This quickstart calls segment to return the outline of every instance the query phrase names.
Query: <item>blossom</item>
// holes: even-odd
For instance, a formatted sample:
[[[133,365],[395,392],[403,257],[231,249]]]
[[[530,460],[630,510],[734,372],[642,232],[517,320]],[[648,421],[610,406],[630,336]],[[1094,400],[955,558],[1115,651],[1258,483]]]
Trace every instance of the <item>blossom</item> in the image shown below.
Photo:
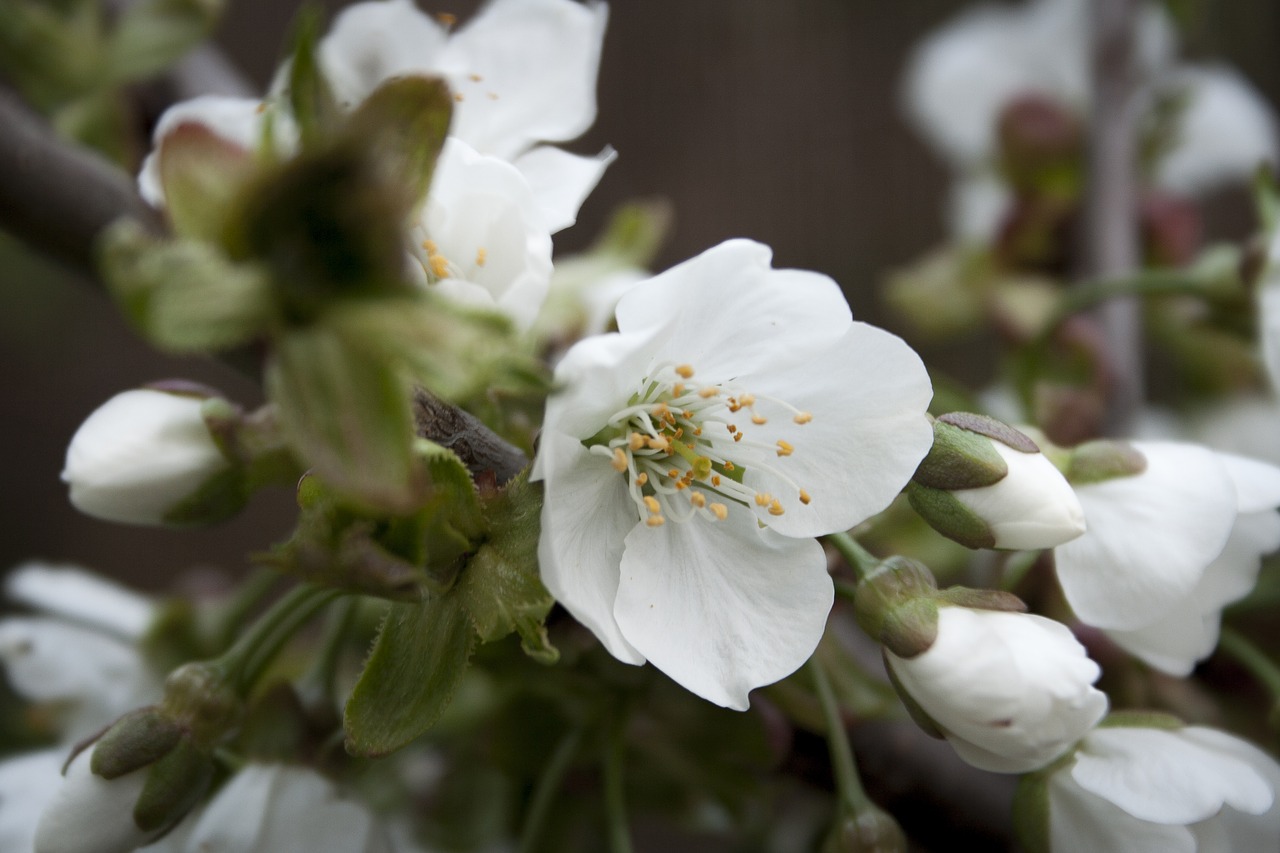
[[[954,233],[979,240],[992,236],[1008,203],[1009,189],[995,174],[998,118],[1018,98],[1043,98],[1081,118],[1087,118],[1090,99],[1088,1],[1084,0],[1034,0],[1017,6],[980,6],[967,11],[922,41],[911,58],[903,91],[907,115],[962,176],[953,191],[951,216]],[[1171,142],[1152,171],[1156,185],[1180,193],[1201,192],[1228,182],[1245,180],[1262,161],[1273,162],[1280,147],[1271,111],[1262,98],[1239,74],[1225,67],[1175,64],[1176,38],[1168,17],[1155,2],[1142,7],[1136,26],[1136,57],[1140,78],[1147,82],[1146,100],[1154,106],[1180,96],[1187,100],[1168,131]]]
[[[1078,500],[1061,474],[1042,453],[1017,450],[997,440],[992,445],[1008,467],[1008,474],[996,484],[975,489],[956,490],[953,495],[964,505],[987,522],[995,541],[992,547],[1002,549],[1028,549],[1052,547],[1081,535],[1085,529],[1083,512]]]
[[[1229,850],[1258,851],[1280,849],[1280,812],[1274,795],[1280,784],[1280,768],[1271,757],[1244,741],[1214,729],[1192,726],[1174,729],[1119,726],[1097,728],[1084,738],[1076,754],[1049,775],[1046,787],[1049,848],[1057,853],[1088,850],[1157,851],[1164,853],[1188,853]]]
[[[82,512],[102,519],[135,524],[160,524],[213,478],[227,471],[232,465],[214,441],[202,413],[203,397],[151,389],[136,389],[117,394],[92,413],[71,438],[62,478],[70,486],[70,501]]]
[[[67,767],[62,781],[41,813],[35,835],[35,853],[127,853],[152,841],[166,828],[144,830],[135,823],[134,808],[147,781],[150,768],[141,768],[118,778],[107,780],[90,771],[93,751],[91,747],[77,754]]]
[[[585,339],[572,347],[555,369],[559,392],[549,401],[532,478],[546,482],[539,558],[543,580],[552,594],[620,660],[637,665],[647,659],[684,687],[718,704],[743,710],[749,690],[791,673],[809,656],[821,635],[834,594],[821,547],[812,537],[848,528],[889,505],[930,446],[932,431],[924,412],[932,390],[919,358],[896,336],[854,321],[836,283],[818,273],[770,269],[770,249],[754,242],[733,239],[630,289],[618,302],[617,332]]]
[[[1175,675],[1185,675],[1216,646],[1222,607],[1246,595],[1255,583],[1261,556],[1280,547],[1280,467],[1191,444],[1147,441],[1131,443],[1146,462],[1140,473],[1074,485],[1089,527],[1085,535],[1054,550],[1058,577],[1069,603],[1082,622],[1103,629],[1122,647],[1155,667]]]
[[[1026,772],[1043,767],[1068,749],[1101,719],[1107,708],[1107,696],[1092,686],[1101,671],[1066,627],[1050,619],[1031,614],[942,605],[938,612],[937,635],[932,645],[919,655],[905,659],[886,649],[884,657],[898,687],[923,710],[964,760],[982,769],[998,772]]]

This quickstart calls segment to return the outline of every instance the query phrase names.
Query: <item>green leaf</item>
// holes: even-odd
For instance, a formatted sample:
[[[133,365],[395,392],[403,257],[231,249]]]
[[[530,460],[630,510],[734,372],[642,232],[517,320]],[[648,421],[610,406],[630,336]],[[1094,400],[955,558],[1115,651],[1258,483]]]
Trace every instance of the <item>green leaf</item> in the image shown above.
[[[416,452],[425,462],[432,493],[424,505],[421,515],[424,523],[413,531],[424,549],[423,560],[428,572],[452,578],[461,567],[461,560],[475,550],[476,545],[487,529],[487,521],[482,511],[473,481],[464,463],[452,451],[420,438],[416,445]]]
[[[458,582],[456,592],[471,616],[482,641],[489,642],[502,638],[514,631],[520,634],[525,652],[541,662],[551,663],[558,659],[558,652],[548,641],[543,622],[555,601],[540,581],[537,556],[542,500],[540,488],[529,483],[526,470],[485,507],[491,536],[470,561]]]
[[[115,82],[124,82],[152,75],[162,70],[211,34],[223,10],[223,0],[139,0],[125,6],[110,38],[107,58],[109,79]]]
[[[453,102],[448,85],[441,79],[418,76],[407,76],[386,82],[370,94],[350,117],[343,131],[353,140],[367,148],[373,161],[384,169],[389,182],[403,185],[409,197],[416,201],[425,197],[451,122]]]
[[[207,126],[194,121],[181,124],[165,135],[157,152],[160,181],[164,189],[167,212],[176,232],[180,235],[217,243],[222,241],[229,217],[235,214],[233,202],[253,168],[254,160],[249,151],[217,135]]]
[[[392,512],[409,512],[424,498],[425,476],[413,453],[414,441],[408,389],[393,366],[361,346],[361,342],[349,340],[322,323],[303,329],[292,329],[278,338],[265,373],[267,395],[278,407],[281,424],[302,463],[309,465],[328,485],[364,507]]]
[[[430,728],[450,702],[468,666],[477,638],[473,624],[456,596],[447,595],[419,604],[392,604],[369,659],[347,703],[344,718],[347,752],[360,756],[381,756],[401,748]]]
[[[100,264],[110,291],[138,330],[159,349],[181,353],[218,351],[246,343],[262,334],[275,315],[270,282],[264,270],[253,264],[232,262],[210,244],[184,239],[165,241],[155,238],[135,222],[123,220],[108,228],[99,242]]]
[[[289,69],[289,102],[304,148],[314,147],[327,138],[338,122],[339,107],[318,63],[317,47],[323,27],[320,13],[315,7],[307,7],[300,12],[294,24],[292,57]]]

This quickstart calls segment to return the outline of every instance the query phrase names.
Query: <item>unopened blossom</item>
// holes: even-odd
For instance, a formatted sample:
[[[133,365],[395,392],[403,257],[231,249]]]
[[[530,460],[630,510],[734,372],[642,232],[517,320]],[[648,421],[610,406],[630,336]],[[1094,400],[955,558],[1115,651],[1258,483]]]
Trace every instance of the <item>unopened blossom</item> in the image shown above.
[[[908,480],[931,443],[932,431],[924,412],[932,391],[922,363],[899,338],[853,320],[836,283],[818,273],[772,269],[767,246],[733,239],[630,289],[616,306],[617,332],[585,339],[570,349],[556,369],[557,392],[548,401],[533,477],[546,483],[538,561],[547,589],[621,661],[639,665],[648,659],[682,686],[718,704],[742,710],[751,689],[790,674],[811,654],[823,630],[834,592],[816,536],[846,529],[886,507]]]
[[[955,491],[955,497],[973,512],[987,521],[995,541],[992,547],[1003,549],[1030,549],[1052,547],[1080,536],[1085,530],[1084,516],[1078,500],[1061,474],[1042,453],[1018,450],[995,440],[993,446],[1009,468],[1006,477],[992,486]]]
[[[1157,853],[1217,853],[1221,851],[1267,851],[1280,849],[1280,809],[1276,804],[1276,791],[1280,789],[1280,768],[1272,757],[1237,737],[1206,727],[1150,728],[1134,726],[1105,726],[1088,734],[1070,759],[1050,774],[1040,794],[1047,800],[1047,825],[1039,828],[1048,837],[1033,840],[1055,853],[1082,851],[1149,851]]]
[[[147,779],[148,767],[109,781],[90,771],[93,751],[91,747],[79,753],[66,768],[62,781],[41,813],[35,835],[35,853],[128,853],[156,839],[163,830],[143,830],[135,822],[133,812]]]
[[[1039,98],[1087,122],[1091,95],[1089,0],[1029,0],[1015,5],[981,5],[969,9],[926,38],[912,55],[904,88],[906,112],[918,128],[951,163],[960,177],[953,192],[951,218],[954,233],[977,240],[991,237],[1007,208],[1011,192],[996,168],[997,128],[1002,113],[1018,99]],[[1176,33],[1166,13],[1154,2],[1141,5],[1135,27],[1135,59],[1147,104],[1184,96],[1186,103],[1168,131],[1171,142],[1154,165],[1152,176],[1157,186],[1180,193],[1200,192],[1227,183],[1246,180],[1261,162],[1275,162],[1279,145],[1271,109],[1241,74],[1221,66],[1176,64]]]
[[[1026,772],[1045,766],[1072,746],[1107,713],[1107,696],[1092,686],[1101,672],[1069,630],[1058,622],[1033,614],[943,606],[939,608],[936,639],[926,651],[906,659],[886,649],[884,656],[898,686],[923,710],[964,761],[986,770],[1011,773]]]
[[[1185,675],[1216,647],[1222,607],[1247,595],[1256,582],[1261,556],[1280,548],[1280,467],[1182,442],[1132,442],[1144,462],[1141,472],[1073,485],[1084,509],[1088,530],[1084,535],[1055,549],[1056,572],[1069,603],[1082,622],[1105,630],[1119,645],[1153,666],[1174,675]]]
[[[202,414],[203,398],[198,395],[137,388],[117,395],[95,410],[71,438],[61,479],[69,484],[71,503],[84,513],[107,520],[135,524],[160,524],[213,478],[229,470],[231,463],[215,442]]]

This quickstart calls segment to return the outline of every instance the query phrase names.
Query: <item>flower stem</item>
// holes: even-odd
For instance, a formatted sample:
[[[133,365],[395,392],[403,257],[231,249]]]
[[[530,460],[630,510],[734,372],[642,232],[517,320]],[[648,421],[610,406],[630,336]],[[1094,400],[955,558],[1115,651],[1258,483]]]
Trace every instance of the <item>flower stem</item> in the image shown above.
[[[566,772],[579,751],[583,735],[580,728],[574,727],[563,737],[543,768],[537,782],[521,834],[519,853],[533,853],[540,837],[556,793],[560,790]]]
[[[632,853],[632,848],[626,810],[623,767],[624,763],[624,747],[625,719],[621,714],[610,735],[604,765],[605,806],[610,853]]]
[[[1273,700],[1280,700],[1280,666],[1241,633],[1224,625],[1220,633],[1219,644],[1254,676],[1272,695]]]
[[[242,695],[247,695],[274,657],[293,634],[320,608],[342,594],[338,590],[302,585],[291,590],[262,615],[234,645],[214,663],[225,672],[229,683]]]
[[[866,577],[881,561],[868,551],[847,533],[841,532],[828,535],[824,537],[842,556],[860,580]]]
[[[856,763],[830,682],[821,662],[815,656],[808,662],[808,668],[814,683],[827,730],[827,738],[838,795],[841,803],[854,816],[876,809],[862,786],[857,769]]]
[[[281,579],[281,575],[276,571],[264,568],[255,570],[240,585],[218,615],[217,628],[215,634],[217,650],[225,650],[232,645],[234,638],[239,632],[248,615]]]
[[[348,597],[328,614],[324,636],[320,649],[308,673],[303,680],[313,685],[319,696],[326,700],[335,698],[334,691],[334,684],[343,646],[353,622],[358,602],[356,598]]]

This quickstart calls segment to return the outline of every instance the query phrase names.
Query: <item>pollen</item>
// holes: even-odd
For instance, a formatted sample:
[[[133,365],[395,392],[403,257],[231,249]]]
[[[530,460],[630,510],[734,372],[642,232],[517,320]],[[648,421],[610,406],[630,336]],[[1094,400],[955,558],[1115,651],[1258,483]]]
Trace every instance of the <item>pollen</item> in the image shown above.
[[[780,439],[776,441],[777,449],[777,455],[781,457],[791,456],[794,451],[794,447],[787,441]]]
[[[460,103],[465,100],[465,96],[460,92],[458,93],[454,93],[453,98],[455,101]]]
[[[647,484],[649,478],[647,472],[641,472],[634,478],[634,483],[638,486],[643,486]]]
[[[708,386],[699,390],[699,396],[705,399],[717,396],[721,393],[719,388],[712,386]]]
[[[458,18],[454,13],[442,12],[436,15],[437,20],[443,25],[447,27],[451,27],[457,23]]]
[[[647,445],[646,436],[637,432],[633,432],[628,435],[628,446],[633,452],[644,449]]]
[[[680,478],[680,470],[672,468],[674,469],[668,469],[667,476],[674,480]]]
[[[689,498],[692,505],[698,508],[702,508],[706,506],[707,503],[705,495],[700,492],[692,492]]]
[[[648,447],[654,449],[665,452],[670,452],[670,441],[662,435],[657,437],[647,437],[645,440]]]
[[[741,431],[734,434],[733,439],[736,442],[741,441],[744,435]]]
[[[779,500],[775,499],[770,502],[768,511],[770,515],[776,516],[780,516],[784,514],[785,510],[782,506]]]
[[[767,506],[773,498],[767,493],[756,493],[754,500],[757,506]]]
[[[726,461],[724,464],[724,471],[729,472],[734,471],[736,467],[732,461]]]
[[[749,407],[754,406],[756,399],[753,394],[747,393],[740,396],[739,401],[740,406]]]
[[[626,455],[621,448],[615,448],[613,452],[613,457],[610,463],[614,469],[619,472],[625,472],[628,467],[628,460]]]
[[[799,492],[799,498],[802,504],[807,505],[811,502],[811,497],[807,491],[801,489]]]
[[[481,267],[485,266],[487,259],[487,250],[482,247],[477,249],[475,262],[477,266]]]
[[[757,415],[753,415],[751,419],[752,423],[756,425],[763,425],[767,423],[767,419],[763,416]]]
[[[428,239],[424,239],[421,244],[421,247],[430,254],[436,254],[438,250],[437,244],[432,240]]]
[[[711,483],[713,487],[719,487],[721,484],[721,478],[718,474],[711,477]]]
[[[438,278],[444,278],[448,277],[448,261],[441,254],[431,254],[428,259],[431,268],[431,272]]]
[[[644,503],[647,509],[651,514],[656,515],[661,514],[661,507],[657,499],[650,495],[643,498]]]
[[[473,73],[468,75],[468,78],[473,82],[481,82],[484,78],[479,74]]]
[[[727,518],[728,510],[725,504],[719,503],[711,503],[708,508],[715,516],[718,519],[722,521]]]
[[[726,425],[727,431],[731,434],[737,432],[737,425],[733,424]]]
[[[678,397],[683,395],[686,387],[684,383],[678,382],[673,385],[672,392],[673,396]]]
[[[801,412],[796,414],[793,419],[795,423],[803,425],[812,421],[813,417],[811,413],[807,412]]]
[[[690,379],[694,374],[694,368],[688,364],[683,364],[675,367],[675,372],[684,379]]]
[[[654,528],[662,526],[665,522],[664,516],[659,515],[652,515],[647,518],[645,523],[649,527]]]

